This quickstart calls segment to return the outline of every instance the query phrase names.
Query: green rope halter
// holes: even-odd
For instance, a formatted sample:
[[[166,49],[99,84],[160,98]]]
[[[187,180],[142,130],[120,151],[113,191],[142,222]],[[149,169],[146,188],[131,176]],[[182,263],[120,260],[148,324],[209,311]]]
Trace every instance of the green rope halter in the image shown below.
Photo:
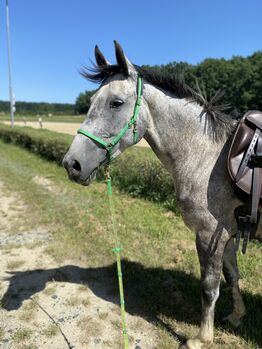
[[[111,216],[112,228],[114,234],[115,242],[115,247],[111,250],[116,254],[117,270],[119,289],[120,301],[122,324],[122,330],[124,342],[124,348],[128,349],[128,336],[126,327],[125,312],[124,287],[123,289],[123,277],[121,265],[121,258],[120,253],[124,250],[120,246],[118,237],[117,226],[115,222],[115,217],[113,199],[112,183],[110,175],[110,169],[109,165],[112,160],[112,151],[115,146],[123,137],[133,125],[133,136],[134,144],[136,144],[138,139],[136,124],[136,120],[139,114],[142,98],[142,77],[138,75],[137,84],[137,97],[134,108],[133,114],[129,122],[124,126],[111,142],[106,142],[102,139],[80,128],[77,132],[93,140],[103,146],[107,151],[109,162],[106,169],[106,176],[107,188],[109,203],[110,212]]]

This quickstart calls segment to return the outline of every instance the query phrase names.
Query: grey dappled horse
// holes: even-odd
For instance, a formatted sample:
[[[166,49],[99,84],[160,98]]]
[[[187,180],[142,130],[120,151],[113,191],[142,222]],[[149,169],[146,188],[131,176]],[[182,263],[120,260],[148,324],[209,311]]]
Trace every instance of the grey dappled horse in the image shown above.
[[[102,83],[100,87],[92,98],[87,117],[81,127],[90,137],[81,133],[77,134],[63,161],[70,178],[83,185],[89,185],[94,178],[98,168],[108,161],[108,150],[94,139],[92,135],[109,144],[130,121],[137,99],[137,87],[138,75],[143,77],[143,91],[139,114],[136,120],[111,150],[112,158],[118,156],[127,148],[134,144],[134,126],[139,140],[145,138],[157,156],[173,177],[176,195],[185,224],[196,232],[196,244],[201,270],[201,283],[202,317],[200,329],[196,337],[187,341],[183,348],[194,349],[202,348],[213,342],[214,311],[217,298],[218,300],[220,279],[222,269],[228,285],[232,288],[233,311],[226,319],[237,327],[245,313],[245,307],[239,289],[239,276],[233,236],[237,230],[234,215],[234,209],[241,204],[232,189],[226,166],[229,147],[232,133],[236,126],[236,121],[224,113],[222,108],[214,106],[218,95],[209,102],[199,91],[195,91],[178,78],[150,71],[130,63],[124,54],[120,45],[115,42],[117,64],[111,65],[96,46],[95,53],[97,66],[82,73],[91,81]],[[262,234],[260,225],[256,235]]]

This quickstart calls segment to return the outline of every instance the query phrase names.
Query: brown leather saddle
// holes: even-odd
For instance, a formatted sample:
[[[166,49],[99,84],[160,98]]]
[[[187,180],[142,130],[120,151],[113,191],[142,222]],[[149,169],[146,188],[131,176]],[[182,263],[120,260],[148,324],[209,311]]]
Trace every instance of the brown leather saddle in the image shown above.
[[[245,205],[237,207],[235,210],[235,215],[238,225],[238,231],[236,237],[236,248],[238,249],[241,237],[243,239],[243,243],[242,252],[245,253],[246,251],[247,244],[250,238],[254,237],[258,224],[260,216],[258,208],[260,199],[262,195],[261,189],[262,185],[262,112],[258,111],[248,111],[240,121],[234,136],[230,149],[228,157],[228,171],[236,187],[246,194],[247,199]]]

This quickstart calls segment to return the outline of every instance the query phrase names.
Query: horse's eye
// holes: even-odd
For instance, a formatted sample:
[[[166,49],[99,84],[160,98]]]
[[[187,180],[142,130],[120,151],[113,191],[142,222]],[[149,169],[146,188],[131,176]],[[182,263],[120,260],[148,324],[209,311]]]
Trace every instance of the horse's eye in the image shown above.
[[[117,108],[121,107],[124,102],[120,99],[116,99],[112,101],[111,100],[110,107],[113,108]]]

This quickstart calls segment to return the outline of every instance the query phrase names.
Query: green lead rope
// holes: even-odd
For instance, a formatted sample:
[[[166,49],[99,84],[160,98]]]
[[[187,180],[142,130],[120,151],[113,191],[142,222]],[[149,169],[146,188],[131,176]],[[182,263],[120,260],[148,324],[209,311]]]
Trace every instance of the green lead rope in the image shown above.
[[[120,253],[124,250],[122,249],[124,248],[120,247],[117,229],[115,221],[115,217],[114,206],[112,196],[113,192],[112,191],[112,183],[110,175],[109,164],[106,171],[107,192],[108,190],[109,205],[111,217],[112,225],[113,232],[115,240],[115,247],[111,250],[116,254],[117,268],[118,281],[119,287],[120,303],[121,311],[122,325],[124,344],[124,349],[128,349],[128,336],[126,327],[125,310],[124,290],[123,285],[123,277],[121,265],[121,258]]]
[[[114,147],[133,126],[133,143],[136,144],[138,140],[138,135],[136,121],[139,114],[142,98],[143,89],[142,86],[142,77],[138,75],[137,82],[137,96],[132,116],[128,123],[122,128],[112,141],[108,142],[97,136],[92,134],[85,130],[79,129],[77,132],[96,142],[106,149],[109,163],[106,170],[106,178],[110,210],[112,225],[113,232],[115,240],[115,247],[113,251],[116,255],[117,266],[117,270],[119,286],[120,300],[122,323],[123,334],[124,340],[124,349],[128,349],[128,337],[126,328],[125,311],[124,291],[123,284],[122,272],[121,267],[121,258],[120,253],[124,250],[120,246],[118,237],[117,228],[115,223],[115,219],[114,208],[112,197],[112,183],[111,181],[109,165],[113,158],[112,153]]]

